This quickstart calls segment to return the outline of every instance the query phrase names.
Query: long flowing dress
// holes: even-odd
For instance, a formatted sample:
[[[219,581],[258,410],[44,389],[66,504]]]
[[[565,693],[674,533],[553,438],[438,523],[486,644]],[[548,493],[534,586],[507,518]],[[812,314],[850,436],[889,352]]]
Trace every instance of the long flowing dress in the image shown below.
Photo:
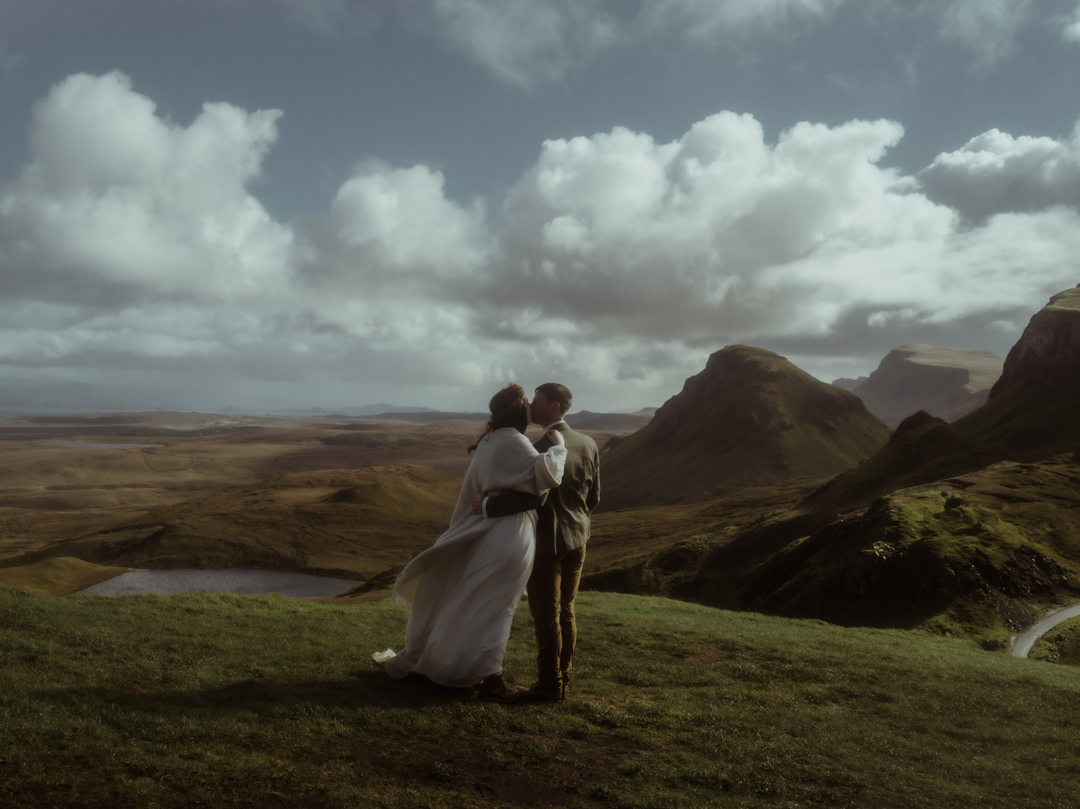
[[[395,654],[391,649],[373,656],[393,678],[419,673],[442,685],[460,688],[475,685],[490,675],[501,673],[514,614],[531,572],[534,559],[536,511],[529,511],[493,519],[471,513],[471,502],[478,491],[493,493],[514,490],[538,495],[560,484],[567,450],[557,445],[541,455],[519,431],[510,427],[493,430],[481,439],[468,469],[449,528],[430,548],[415,557],[398,576],[392,598],[409,605],[410,611],[404,648]]]

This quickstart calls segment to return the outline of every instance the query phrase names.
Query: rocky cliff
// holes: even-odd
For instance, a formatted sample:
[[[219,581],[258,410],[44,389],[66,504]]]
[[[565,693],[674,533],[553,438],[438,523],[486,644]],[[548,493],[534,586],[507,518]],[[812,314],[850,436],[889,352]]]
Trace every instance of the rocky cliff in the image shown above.
[[[778,355],[762,349],[736,345],[712,354],[702,372],[687,380],[682,391],[659,409],[651,422],[633,435],[609,443],[602,457],[603,494],[602,509],[624,508],[653,503],[691,501],[740,487],[768,485],[797,478],[822,478],[847,469],[878,450],[886,441],[890,430],[867,410],[857,395],[817,380]]]
[[[907,343],[889,353],[869,378],[849,388],[864,401],[868,410],[894,428],[906,417],[920,410],[951,422],[978,408],[987,400],[990,389],[1001,374],[1004,359],[990,352]]]
[[[1032,317],[1021,338],[1008,353],[1001,376],[989,395],[993,398],[1011,390],[1056,388],[1064,390],[1080,387],[1080,285],[1052,297],[1047,305]]]
[[[1032,462],[1080,448],[1080,363],[1080,287],[1057,294],[1032,319],[1017,344],[1009,351],[1000,380],[994,385],[985,404],[950,425],[923,412],[913,414],[898,426],[885,447],[857,468],[841,474],[813,494],[807,502],[819,508],[828,503],[851,506],[898,489],[976,470],[1003,460]]]

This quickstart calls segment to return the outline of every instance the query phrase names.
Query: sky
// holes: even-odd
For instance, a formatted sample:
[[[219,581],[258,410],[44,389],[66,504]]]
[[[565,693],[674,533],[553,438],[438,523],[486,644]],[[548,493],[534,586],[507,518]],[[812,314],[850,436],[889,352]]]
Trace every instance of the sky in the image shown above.
[[[1006,353],[1052,294],[1080,283],[1080,3],[1076,0],[190,0],[0,0],[0,378],[8,384],[65,380],[146,392],[176,409],[336,407],[381,403],[479,411],[504,383],[564,382],[575,393],[574,410],[611,411],[662,405],[724,345],[748,344],[776,351],[821,380],[867,375],[893,347],[912,342]]]

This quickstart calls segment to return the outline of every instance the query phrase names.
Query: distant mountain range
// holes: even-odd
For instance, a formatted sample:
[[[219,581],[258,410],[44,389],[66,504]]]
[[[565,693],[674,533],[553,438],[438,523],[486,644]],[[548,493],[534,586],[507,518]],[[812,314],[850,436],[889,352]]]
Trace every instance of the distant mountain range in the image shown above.
[[[90,383],[52,379],[39,380],[5,377],[0,380],[0,413],[19,414],[37,414],[83,412],[123,412],[177,409],[184,409],[185,405],[170,401],[170,397],[133,388],[98,385]]]
[[[120,387],[54,379],[38,380],[8,377],[0,379],[0,414],[15,415],[59,415],[91,413],[166,411],[187,411],[200,407],[202,411],[230,415],[271,415],[301,417],[384,418],[417,422],[429,422],[458,419],[469,420],[486,420],[488,413],[479,411],[443,411],[421,406],[397,405],[385,403],[331,407],[281,408],[268,407],[252,408],[229,406],[208,410],[192,401],[179,399],[173,394],[156,393],[132,387]],[[598,413],[583,410],[569,415],[567,423],[590,430],[603,431],[633,430],[648,422],[657,408],[643,408],[634,412]]]
[[[890,352],[868,378],[835,380],[833,384],[850,390],[862,399],[868,409],[891,427],[896,427],[905,417],[922,410],[951,422],[971,412],[986,402],[990,389],[1001,375],[1004,359],[990,352],[907,343]]]
[[[285,408],[260,411],[267,414],[289,416],[312,417],[326,416],[363,417],[397,414],[410,414],[415,415],[432,414],[438,412],[430,408],[411,406],[401,406],[382,403],[362,406],[347,406],[336,408],[321,408],[317,407],[303,408]],[[248,412],[232,407],[217,411],[222,413],[241,412]]]

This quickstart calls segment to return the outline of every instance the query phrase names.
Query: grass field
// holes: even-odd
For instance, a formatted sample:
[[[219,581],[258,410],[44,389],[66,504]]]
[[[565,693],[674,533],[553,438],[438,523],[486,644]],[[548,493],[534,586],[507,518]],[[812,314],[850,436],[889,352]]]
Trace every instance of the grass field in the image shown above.
[[[843,629],[813,621],[782,620],[653,598],[594,593],[581,594],[581,639],[571,701],[555,705],[497,705],[419,681],[393,682],[370,662],[371,652],[401,643],[407,615],[391,603],[345,605],[213,594],[127,597],[50,597],[0,589],[0,806],[163,807],[198,806],[307,807],[497,806],[648,807],[1072,807],[1080,774],[1080,669],[986,653],[969,643],[898,631]],[[516,621],[507,660],[509,680],[527,684],[532,671],[531,625],[524,607]]]

